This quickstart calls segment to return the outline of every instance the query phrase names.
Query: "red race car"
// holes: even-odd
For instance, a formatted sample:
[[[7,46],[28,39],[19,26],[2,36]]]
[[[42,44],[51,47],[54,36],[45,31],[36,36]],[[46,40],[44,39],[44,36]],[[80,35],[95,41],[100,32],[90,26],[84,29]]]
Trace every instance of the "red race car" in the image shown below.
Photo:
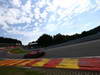
[[[34,50],[29,53],[25,55],[24,54],[24,58],[37,58],[45,55],[45,52],[41,50]]]

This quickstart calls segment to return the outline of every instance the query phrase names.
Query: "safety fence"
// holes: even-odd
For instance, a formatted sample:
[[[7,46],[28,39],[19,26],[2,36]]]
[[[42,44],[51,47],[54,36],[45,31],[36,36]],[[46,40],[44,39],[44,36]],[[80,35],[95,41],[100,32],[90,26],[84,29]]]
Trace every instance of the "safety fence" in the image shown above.
[[[0,66],[4,66],[15,67],[19,67],[30,68],[34,70],[37,70],[44,73],[46,75],[100,75],[100,58],[58,58],[50,59],[44,58],[40,58],[38,59],[12,59],[0,60]]]

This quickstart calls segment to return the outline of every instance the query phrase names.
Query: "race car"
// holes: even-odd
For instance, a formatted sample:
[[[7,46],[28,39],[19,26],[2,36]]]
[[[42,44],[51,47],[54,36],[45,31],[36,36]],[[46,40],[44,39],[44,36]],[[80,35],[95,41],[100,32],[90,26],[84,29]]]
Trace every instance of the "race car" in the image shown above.
[[[30,52],[29,53],[24,55],[24,58],[37,58],[41,57],[45,55],[45,52],[41,50],[34,50]]]

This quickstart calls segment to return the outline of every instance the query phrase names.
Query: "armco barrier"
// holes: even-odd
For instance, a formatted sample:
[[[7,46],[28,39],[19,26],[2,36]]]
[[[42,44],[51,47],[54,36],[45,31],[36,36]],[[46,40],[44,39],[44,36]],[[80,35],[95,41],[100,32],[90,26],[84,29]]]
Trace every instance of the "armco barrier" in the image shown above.
[[[46,75],[100,75],[100,58],[60,58],[50,59],[44,58],[41,58],[37,59],[12,59],[0,60],[0,66],[13,67],[24,67],[29,68],[42,72]]]

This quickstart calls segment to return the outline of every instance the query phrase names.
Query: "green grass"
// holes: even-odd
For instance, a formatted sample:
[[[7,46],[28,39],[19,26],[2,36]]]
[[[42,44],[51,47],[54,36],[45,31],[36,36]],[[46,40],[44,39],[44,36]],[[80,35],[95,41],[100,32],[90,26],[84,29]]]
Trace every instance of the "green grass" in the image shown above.
[[[0,67],[0,75],[43,75],[43,74],[37,71],[35,71],[32,69],[28,69],[15,67]]]
[[[14,48],[8,51],[11,53],[16,54],[21,54],[28,53],[28,51],[21,48]]]

